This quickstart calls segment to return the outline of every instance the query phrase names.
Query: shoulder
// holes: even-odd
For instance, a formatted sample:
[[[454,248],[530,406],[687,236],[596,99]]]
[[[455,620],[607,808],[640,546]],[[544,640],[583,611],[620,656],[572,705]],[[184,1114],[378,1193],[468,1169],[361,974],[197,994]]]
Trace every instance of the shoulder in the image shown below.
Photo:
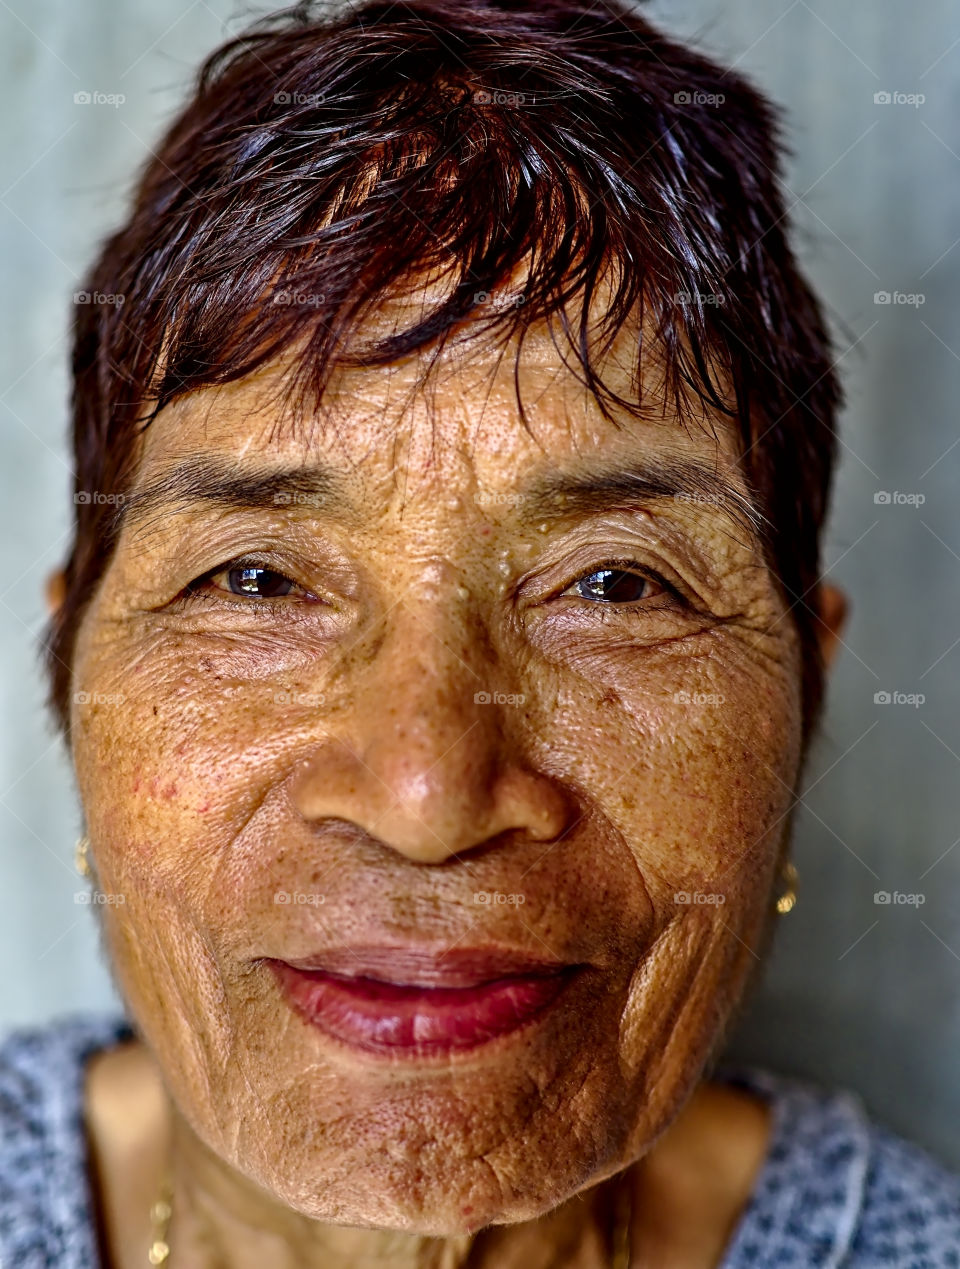
[[[0,1263],[27,1269],[55,1264],[78,1269],[93,1265],[83,1110],[84,1062],[95,1052],[128,1038],[133,1033],[121,1015],[73,1014],[46,1024],[10,1030],[0,1035]]]
[[[853,1249],[858,1257],[857,1264],[925,1265],[960,1269],[960,1176],[947,1170],[925,1151],[876,1124],[868,1127],[869,1159],[864,1182],[863,1214],[853,1241]]]
[[[723,1077],[769,1099],[773,1112],[768,1153],[722,1269],[784,1269],[788,1266],[825,1266],[840,1269],[960,1269],[960,1177],[919,1147],[871,1120],[857,1094],[750,1068],[741,1068]]]

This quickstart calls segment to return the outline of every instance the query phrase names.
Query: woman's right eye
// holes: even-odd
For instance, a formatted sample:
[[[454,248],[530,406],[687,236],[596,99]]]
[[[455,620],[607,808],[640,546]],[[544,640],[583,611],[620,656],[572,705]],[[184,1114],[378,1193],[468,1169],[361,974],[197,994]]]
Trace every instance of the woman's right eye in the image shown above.
[[[194,597],[212,597],[211,592],[219,591],[226,594],[261,601],[284,598],[297,591],[308,598],[314,598],[290,578],[260,561],[242,559],[230,561],[225,565],[212,570],[190,583],[187,588],[187,595]]]
[[[227,588],[231,593],[251,596],[257,598],[275,598],[290,593],[294,586],[292,580],[273,570],[257,567],[234,567],[214,576],[225,576],[227,580]]]

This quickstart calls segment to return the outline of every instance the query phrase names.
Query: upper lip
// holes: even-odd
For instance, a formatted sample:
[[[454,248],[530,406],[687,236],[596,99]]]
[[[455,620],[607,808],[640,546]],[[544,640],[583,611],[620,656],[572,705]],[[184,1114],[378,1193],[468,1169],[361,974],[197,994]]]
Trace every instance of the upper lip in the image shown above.
[[[579,966],[516,949],[490,946],[458,947],[431,946],[407,944],[341,945],[321,950],[301,959],[286,959],[285,963],[294,968],[306,971],[320,971],[347,977],[364,977],[394,984],[427,987],[470,987],[511,976],[539,976],[559,973]]]

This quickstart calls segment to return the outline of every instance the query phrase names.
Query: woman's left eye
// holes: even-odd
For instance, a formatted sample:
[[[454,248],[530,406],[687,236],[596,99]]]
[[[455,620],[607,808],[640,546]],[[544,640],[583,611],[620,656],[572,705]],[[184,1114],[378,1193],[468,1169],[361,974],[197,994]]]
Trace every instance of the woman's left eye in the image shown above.
[[[630,605],[655,596],[658,591],[674,593],[670,584],[655,574],[638,571],[640,566],[631,561],[611,561],[583,576],[574,583],[573,589],[580,598],[596,602],[601,601],[617,605]],[[653,587],[654,596],[650,592]]]

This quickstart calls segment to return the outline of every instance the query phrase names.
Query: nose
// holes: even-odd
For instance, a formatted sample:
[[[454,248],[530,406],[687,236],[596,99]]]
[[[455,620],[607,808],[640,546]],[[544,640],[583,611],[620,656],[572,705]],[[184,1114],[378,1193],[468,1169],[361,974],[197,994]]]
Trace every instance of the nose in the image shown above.
[[[337,731],[327,735],[298,771],[291,797],[301,816],[315,822],[329,817],[348,821],[412,861],[434,865],[473,849],[505,833],[516,833],[537,841],[554,840],[562,834],[570,819],[569,799],[555,780],[524,763],[505,736],[504,712],[520,705],[500,702],[452,649],[451,642],[411,629],[395,629],[379,647],[373,664],[366,667],[363,681],[351,686],[349,706]]]

